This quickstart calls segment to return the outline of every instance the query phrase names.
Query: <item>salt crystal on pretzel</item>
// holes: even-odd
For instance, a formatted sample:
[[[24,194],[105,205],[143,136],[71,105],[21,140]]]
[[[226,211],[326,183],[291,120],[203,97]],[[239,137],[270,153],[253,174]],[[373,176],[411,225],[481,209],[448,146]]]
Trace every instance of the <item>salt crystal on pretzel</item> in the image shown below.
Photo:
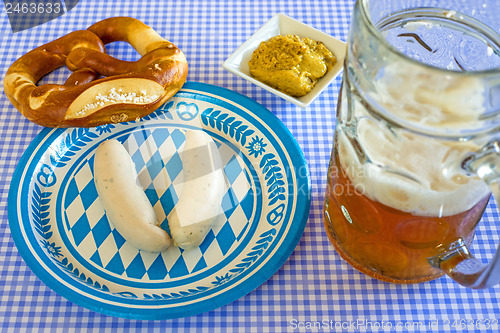
[[[103,20],[91,26],[86,30],[76,31],[28,52],[13,63],[7,71],[4,81],[4,91],[16,108],[29,120],[40,125],[50,127],[88,127],[117,122],[132,121],[150,114],[178,91],[186,81],[188,69],[187,61],[182,51],[139,20],[128,17],[116,17]],[[136,61],[122,61],[106,54],[105,45],[115,41],[125,41],[134,47],[142,57]],[[37,87],[36,83],[45,75],[64,65],[74,72],[63,85],[47,84]]]

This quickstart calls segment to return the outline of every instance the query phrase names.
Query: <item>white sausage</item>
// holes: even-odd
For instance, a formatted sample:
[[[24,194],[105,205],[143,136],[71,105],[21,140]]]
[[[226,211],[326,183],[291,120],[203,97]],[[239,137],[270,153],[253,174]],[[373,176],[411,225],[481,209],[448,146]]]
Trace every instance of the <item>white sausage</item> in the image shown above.
[[[182,156],[184,175],[184,185],[178,202],[168,216],[169,228],[174,244],[186,250],[198,247],[203,241],[216,219],[222,212],[221,204],[226,188],[225,176],[219,151],[211,137],[201,130],[191,130],[186,133],[186,139]]]
[[[131,157],[121,143],[116,140],[107,140],[100,144],[95,153],[94,168],[94,180],[98,194],[108,218],[122,236],[134,246],[141,250],[152,252],[162,252],[170,246],[170,238],[167,232],[160,227],[155,212],[142,187],[137,184],[137,173]]]

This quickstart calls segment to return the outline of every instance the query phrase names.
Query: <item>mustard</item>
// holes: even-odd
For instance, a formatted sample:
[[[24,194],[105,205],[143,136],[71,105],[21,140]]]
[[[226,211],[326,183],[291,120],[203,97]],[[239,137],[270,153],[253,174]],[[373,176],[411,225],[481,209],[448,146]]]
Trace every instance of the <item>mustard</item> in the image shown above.
[[[261,43],[257,49],[253,52],[251,60],[249,62],[250,73],[259,80],[289,95],[296,97],[300,97],[305,95],[311,91],[316,84],[319,78],[323,77],[337,62],[336,58],[331,51],[326,48],[322,42],[315,41],[311,39],[294,35],[279,35]]]

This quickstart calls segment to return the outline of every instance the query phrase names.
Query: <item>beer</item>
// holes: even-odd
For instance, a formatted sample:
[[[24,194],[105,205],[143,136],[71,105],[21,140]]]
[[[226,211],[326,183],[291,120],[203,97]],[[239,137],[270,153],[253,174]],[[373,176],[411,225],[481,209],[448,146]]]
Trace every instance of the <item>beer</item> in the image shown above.
[[[446,216],[420,216],[390,207],[367,197],[365,192],[366,188],[360,184],[353,184],[344,168],[340,163],[338,141],[336,139],[329,171],[328,183],[325,200],[324,217],[325,227],[330,240],[339,254],[351,265],[365,274],[384,281],[398,283],[414,283],[428,281],[441,276],[443,272],[431,267],[427,261],[428,258],[446,251],[457,239],[462,238],[469,244],[474,236],[474,227],[481,217],[488,202],[489,194],[485,195],[469,209]]]
[[[367,105],[360,102],[358,95],[351,96],[350,109],[343,95],[347,87],[343,84],[338,113],[339,117],[329,170],[324,212],[325,226],[331,241],[340,255],[354,267],[370,276],[389,282],[408,283],[427,281],[441,276],[443,272],[430,266],[427,259],[452,249],[454,244],[461,238],[468,244],[472,241],[475,225],[480,219],[490,196],[488,187],[480,178],[466,175],[459,165],[463,157],[480,150],[480,144],[474,141],[452,140],[437,140],[433,137],[388,124],[374,116],[374,111]],[[422,77],[418,78],[402,63],[394,63],[386,68],[385,76],[376,82],[387,94],[384,101],[392,101],[389,106],[393,113],[408,120],[414,113],[408,103],[413,97],[405,95],[405,91],[416,91],[420,99],[427,95],[430,88],[441,91],[439,97],[420,107],[418,116],[424,123],[431,123],[430,116],[434,127],[453,127],[452,119],[470,117],[469,121],[476,117],[479,107],[466,111],[463,102],[460,109],[452,102],[446,105],[445,100],[460,103],[454,96],[465,95],[465,92],[479,90],[477,81],[469,80],[460,85],[428,82]],[[482,103],[482,97],[474,94],[478,98],[470,98],[469,107]],[[393,86],[393,82],[398,82],[405,89],[399,93]],[[418,81],[418,89],[408,89]]]

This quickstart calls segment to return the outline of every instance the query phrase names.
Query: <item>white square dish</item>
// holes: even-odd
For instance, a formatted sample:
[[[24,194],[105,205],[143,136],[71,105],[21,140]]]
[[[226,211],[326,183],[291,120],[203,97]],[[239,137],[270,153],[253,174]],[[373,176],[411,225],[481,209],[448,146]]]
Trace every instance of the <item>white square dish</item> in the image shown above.
[[[267,90],[300,107],[305,108],[336,78],[343,68],[343,64],[346,51],[346,43],[329,35],[287,16],[283,14],[278,14],[273,17],[256,32],[229,57],[223,64],[223,68]],[[250,73],[248,63],[251,58],[253,52],[260,44],[260,43],[278,35],[286,35],[288,34],[297,35],[301,37],[306,37],[323,43],[337,58],[337,62],[333,68],[323,77],[319,79],[316,85],[307,95],[297,98],[290,96],[254,78]]]

